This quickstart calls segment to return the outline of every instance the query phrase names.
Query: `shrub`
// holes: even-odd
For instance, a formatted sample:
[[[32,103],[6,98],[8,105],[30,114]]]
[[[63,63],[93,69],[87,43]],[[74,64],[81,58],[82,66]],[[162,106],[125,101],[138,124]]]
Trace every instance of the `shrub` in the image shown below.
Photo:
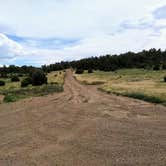
[[[117,70],[118,68],[119,67],[115,65],[111,65],[110,67],[110,71],[114,71],[113,72]]]
[[[7,73],[3,72],[1,72],[0,75],[1,78],[8,78],[8,77]]]
[[[47,84],[47,78],[43,71],[38,69],[39,70],[35,70],[32,74],[32,85],[36,86],[39,85]]]
[[[5,86],[5,81],[1,80],[0,81],[0,86]]]
[[[166,82],[166,76],[164,76],[164,82]]]
[[[83,74],[84,72],[84,70],[82,69],[77,69],[76,72],[76,74]]]
[[[32,84],[32,79],[29,77],[26,78],[21,81],[21,87],[26,87],[30,84]]]
[[[4,101],[5,102],[13,102],[17,101],[17,99],[15,95],[11,94],[7,94],[6,96],[5,94]]]
[[[166,63],[165,63],[162,65],[162,69],[165,70],[166,68]]]
[[[19,77],[23,77],[23,74],[18,74]]]
[[[160,65],[155,65],[153,68],[153,70],[157,71],[160,70]]]
[[[19,82],[20,80],[18,76],[12,76],[11,78],[11,82]]]
[[[90,67],[90,69],[88,69],[88,73],[93,73],[93,71]]]

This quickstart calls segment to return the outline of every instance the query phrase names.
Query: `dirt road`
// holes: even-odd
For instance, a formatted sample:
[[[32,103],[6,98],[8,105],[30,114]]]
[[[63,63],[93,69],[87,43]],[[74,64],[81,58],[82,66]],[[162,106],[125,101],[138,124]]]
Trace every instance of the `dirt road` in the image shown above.
[[[63,93],[23,100],[12,104],[0,104],[0,166],[75,166],[166,166],[166,108],[162,106],[150,104],[142,101],[105,94],[96,90],[94,86],[85,86],[80,84],[74,79],[70,70],[68,70],[66,76],[64,88],[65,89]]]

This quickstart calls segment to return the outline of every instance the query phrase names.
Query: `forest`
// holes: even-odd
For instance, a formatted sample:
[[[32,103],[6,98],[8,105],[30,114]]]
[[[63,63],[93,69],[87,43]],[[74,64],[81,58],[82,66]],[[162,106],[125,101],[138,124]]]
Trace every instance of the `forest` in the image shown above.
[[[140,68],[158,70],[162,69],[166,69],[166,51],[157,50],[155,48],[148,50],[144,50],[140,52],[136,53],[132,52],[128,52],[123,54],[117,55],[108,55],[97,57],[92,57],[84,59],[78,60],[79,61],[64,62],[47,65],[43,65],[42,68],[45,72],[47,72],[65,69],[71,67],[75,69],[81,69],[86,70],[91,69],[95,70],[108,71],[114,71],[119,69]]]

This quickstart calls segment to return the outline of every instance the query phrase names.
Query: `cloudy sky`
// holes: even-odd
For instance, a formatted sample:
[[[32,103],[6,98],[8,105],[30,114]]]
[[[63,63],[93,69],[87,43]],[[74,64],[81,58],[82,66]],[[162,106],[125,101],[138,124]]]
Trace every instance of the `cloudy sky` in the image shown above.
[[[121,53],[129,51],[139,51],[143,49],[156,48],[166,49],[166,0],[84,0],[4,0],[0,0],[0,65],[6,64],[25,65],[33,65],[38,66],[42,64],[48,64],[63,60],[70,60],[83,58],[91,56],[97,56],[107,54]]]

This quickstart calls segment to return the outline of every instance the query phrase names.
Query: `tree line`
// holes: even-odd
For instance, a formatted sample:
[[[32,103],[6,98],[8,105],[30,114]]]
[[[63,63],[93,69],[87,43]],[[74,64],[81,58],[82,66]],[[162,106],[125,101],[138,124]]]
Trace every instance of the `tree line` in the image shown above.
[[[67,62],[63,62],[47,65],[43,65],[42,68],[45,72],[48,72],[53,71],[66,69],[71,67],[77,69],[89,70],[90,69],[95,70],[110,71],[114,71],[118,69],[129,68],[140,68],[158,70],[162,69],[166,69],[166,50],[162,52],[159,48],[158,50],[154,48],[149,50],[144,50],[140,52],[136,53],[132,52],[129,52],[118,55],[108,55],[97,57],[92,57],[83,59],[76,61]]]
[[[140,68],[158,70],[162,69],[166,69],[166,50],[162,52],[159,48],[158,50],[154,48],[149,50],[144,50],[140,52],[135,53],[133,52],[129,52],[118,55],[107,55],[98,57],[94,57],[86,58],[80,60],[74,61],[64,61],[48,65],[44,65],[39,68],[43,70],[43,71],[47,73],[53,71],[63,70],[71,67],[75,69],[92,70],[113,71],[118,70],[116,69],[131,68]],[[28,74],[26,73],[31,73],[36,69],[40,69],[32,66],[21,66],[21,67],[13,65],[11,65],[7,67],[6,66],[0,67],[0,77],[4,77],[8,74],[17,73]]]
[[[8,66],[8,67],[4,65],[3,67],[0,67],[0,77],[4,78],[8,77],[8,74],[13,74],[17,73],[22,74],[30,74],[36,69],[38,68],[31,66],[25,66],[25,65],[20,67],[18,66],[12,65]]]

